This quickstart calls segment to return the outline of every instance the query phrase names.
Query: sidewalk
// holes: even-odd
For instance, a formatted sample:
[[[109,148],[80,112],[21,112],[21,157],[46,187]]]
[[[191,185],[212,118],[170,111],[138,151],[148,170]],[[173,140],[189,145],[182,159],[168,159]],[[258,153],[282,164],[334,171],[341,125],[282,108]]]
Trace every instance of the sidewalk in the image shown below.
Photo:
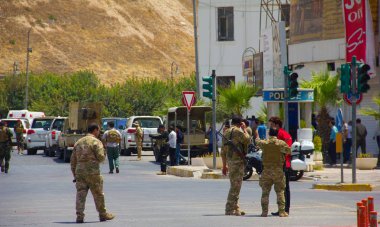
[[[356,183],[353,187],[352,180],[352,169],[347,167],[347,164],[343,169],[343,184],[341,184],[341,171],[340,166],[336,167],[326,167],[322,170],[316,170],[312,172],[305,172],[303,178],[298,181],[313,181],[316,189],[336,190],[345,191],[380,191],[380,169],[368,170],[356,170]],[[215,170],[209,169],[205,166],[174,166],[172,167],[168,167],[167,174],[182,177],[191,177],[205,179],[228,179],[228,176],[223,176],[220,169]],[[258,175],[254,173],[252,177],[248,180],[257,180],[259,179]]]

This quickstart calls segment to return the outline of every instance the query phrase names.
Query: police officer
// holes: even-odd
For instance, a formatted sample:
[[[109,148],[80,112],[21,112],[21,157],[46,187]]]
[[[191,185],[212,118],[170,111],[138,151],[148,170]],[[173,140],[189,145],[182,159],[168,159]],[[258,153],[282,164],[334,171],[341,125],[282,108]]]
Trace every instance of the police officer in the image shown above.
[[[100,163],[105,160],[105,151],[102,143],[98,138],[100,131],[98,124],[91,124],[88,128],[88,134],[76,142],[71,158],[71,170],[74,177],[74,183],[76,180],[76,187],[77,191],[76,198],[76,214],[77,216],[76,223],[84,223],[84,213],[86,198],[89,188],[93,196],[95,202],[96,208],[99,213],[99,221],[106,221],[114,218],[114,215],[106,212],[104,195],[103,190],[103,179],[100,173]]]
[[[160,124],[158,128],[158,135],[153,135],[151,134],[148,136],[156,140],[156,143],[159,144],[159,154],[160,158],[159,160],[161,163],[161,172],[157,173],[159,175],[166,175],[166,164],[167,158],[169,151],[168,141],[169,137],[169,133],[165,130],[165,126],[161,124]]]
[[[131,125],[136,128],[135,137],[136,144],[138,157],[137,160],[139,161],[141,160],[142,150],[143,135],[143,131],[138,121],[135,122]]]
[[[245,212],[239,209],[239,196],[242,184],[243,177],[244,173],[244,160],[247,148],[250,141],[250,137],[246,129],[246,125],[242,122],[242,118],[239,116],[234,116],[232,119],[232,126],[226,129],[223,136],[223,147],[221,157],[222,155],[223,167],[222,171],[225,176],[229,171],[230,184],[230,188],[227,200],[225,211],[225,215],[237,215],[235,216],[245,215]],[[228,163],[228,169],[226,168]]]
[[[11,156],[11,139],[13,134],[12,133],[9,128],[4,125],[4,122],[0,122],[0,158],[1,172],[3,172],[8,173],[9,167],[9,163]],[[2,161],[5,160],[5,163]]]
[[[106,145],[107,153],[109,164],[110,174],[114,174],[113,173],[114,168],[116,168],[116,173],[119,173],[119,166],[120,146],[121,138],[122,136],[120,132],[114,128],[114,122],[111,121],[107,123],[108,129],[104,134],[102,138],[104,142],[105,141]]]
[[[269,196],[271,188],[274,183],[274,189],[277,195],[277,200],[279,215],[281,217],[287,217],[288,215],[285,211],[285,198],[284,194],[285,184],[285,176],[283,170],[283,166],[285,159],[284,154],[290,154],[290,148],[284,141],[277,139],[278,130],[272,127],[269,132],[269,139],[265,140],[256,139],[256,143],[263,151],[262,156],[262,160],[264,169],[260,178],[259,184],[262,189],[262,196],[261,200],[262,212],[261,217],[267,217],[268,211]]]
[[[24,128],[22,124],[21,120],[18,120],[14,127],[14,131],[16,135],[17,147],[19,156],[20,155],[22,155],[23,149],[23,136]]]

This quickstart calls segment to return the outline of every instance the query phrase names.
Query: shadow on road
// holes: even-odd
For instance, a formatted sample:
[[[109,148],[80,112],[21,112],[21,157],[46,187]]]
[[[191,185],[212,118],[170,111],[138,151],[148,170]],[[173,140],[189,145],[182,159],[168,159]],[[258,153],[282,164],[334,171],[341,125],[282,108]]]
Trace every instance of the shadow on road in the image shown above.
[[[77,224],[74,220],[74,222],[54,222],[52,223],[59,224],[73,224],[77,225],[78,223]],[[84,224],[99,223],[96,221],[91,221],[89,222],[85,222],[82,224]]]

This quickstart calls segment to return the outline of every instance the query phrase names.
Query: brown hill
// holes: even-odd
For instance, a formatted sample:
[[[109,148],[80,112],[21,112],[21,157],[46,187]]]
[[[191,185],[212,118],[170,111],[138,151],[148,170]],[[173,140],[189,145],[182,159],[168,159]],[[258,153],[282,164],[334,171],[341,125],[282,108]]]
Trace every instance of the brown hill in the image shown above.
[[[194,71],[194,51],[192,13],[192,1],[186,0],[6,0],[0,0],[0,75],[11,72],[14,61],[19,61],[21,71],[25,71],[27,36],[28,29],[32,27],[31,36],[31,46],[33,50],[30,56],[30,70],[34,72],[50,71],[60,73],[70,72],[85,69],[89,69],[97,73],[102,81],[108,84],[121,81],[128,76],[135,76],[142,77],[155,76],[167,78],[171,71],[171,64],[174,60],[179,66],[179,75],[188,75]]]

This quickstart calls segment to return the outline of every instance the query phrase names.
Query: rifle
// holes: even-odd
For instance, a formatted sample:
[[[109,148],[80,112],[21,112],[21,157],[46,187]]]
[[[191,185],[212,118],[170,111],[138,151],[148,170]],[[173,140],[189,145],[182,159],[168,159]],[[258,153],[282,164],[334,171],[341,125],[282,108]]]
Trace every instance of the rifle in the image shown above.
[[[224,144],[223,145],[231,146],[234,152],[236,152],[243,161],[245,161],[245,156],[244,152],[242,152],[240,148],[233,143],[231,139],[232,137],[233,129],[231,132],[230,137],[229,139],[225,137],[221,131],[224,127],[225,123],[224,122],[222,126],[217,132],[217,134],[223,137],[227,142]]]

